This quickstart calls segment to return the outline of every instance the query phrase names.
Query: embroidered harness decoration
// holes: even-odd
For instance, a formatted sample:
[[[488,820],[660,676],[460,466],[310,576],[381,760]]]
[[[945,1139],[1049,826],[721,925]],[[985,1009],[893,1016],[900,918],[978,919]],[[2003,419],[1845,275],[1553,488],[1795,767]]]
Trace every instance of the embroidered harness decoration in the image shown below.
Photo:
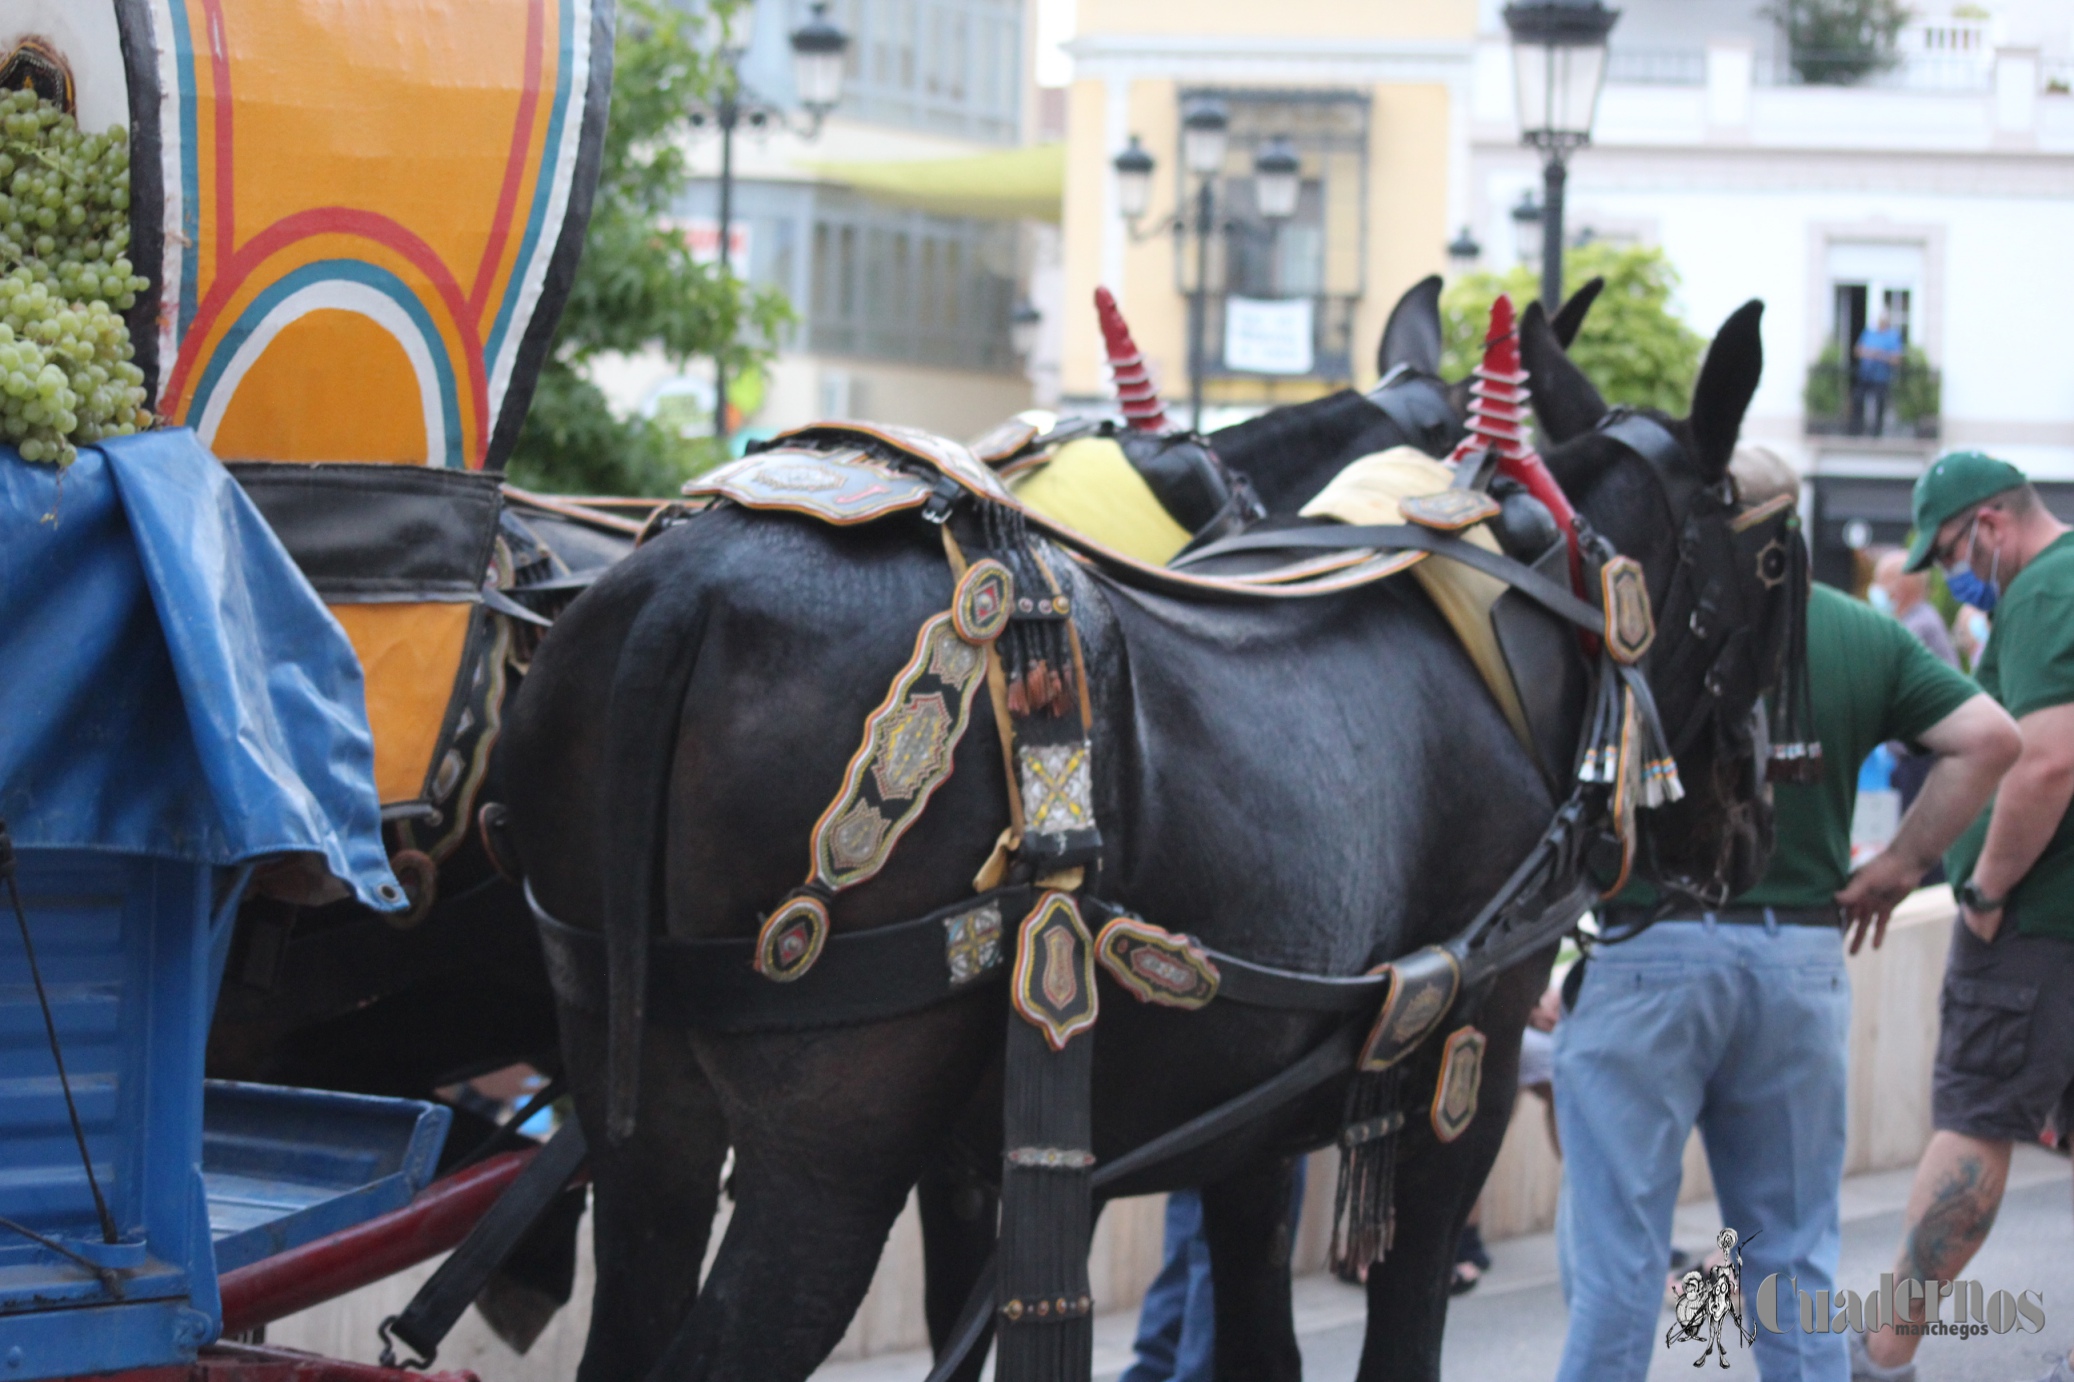
[[[811,833],[808,878],[774,904],[753,941],[620,937],[651,952],[649,1019],[720,1031],[793,1030],[896,1017],[1005,976],[1009,985],[998,1274],[985,1274],[931,1377],[948,1378],[994,1321],[1002,1382],[1086,1382],[1092,1345],[1087,1257],[1094,1191],[1144,1175],[1348,1073],[1333,1259],[1363,1268],[1388,1251],[1394,1218],[1394,1168],[1409,1059],[1447,1026],[1427,1119],[1439,1141],[1458,1139],[1475,1118],[1487,1041],[1473,1019],[1493,977],[1566,932],[1595,897],[1623,886],[1635,859],[1635,811],[1682,795],[1670,748],[1640,667],[1657,629],[1644,572],[1583,525],[1523,438],[1510,303],[1500,297],[1454,486],[1396,505],[1397,522],[1325,525],[1227,537],[1192,550],[1177,567],[1149,566],[1023,507],[986,462],[954,443],[901,428],[830,423],[799,429],[685,487],[689,502],[798,513],[843,526],[910,511],[937,527],[955,584],[949,608],[924,620]],[[1383,580],[1435,556],[1485,574],[1580,637],[1562,639],[1591,672],[1564,804],[1498,892],[1456,936],[1355,976],[1296,975],[1218,952],[1101,898],[1089,679],[1070,600],[1052,565],[1061,550],[1139,587],[1258,600],[1297,599]],[[1136,1001],[1192,1012],[1217,1001],[1345,1014],[1348,1026],[1264,1084],[1106,1165],[1092,1152],[1090,1040],[1100,1014],[1099,972]],[[993,710],[1007,783],[1007,826],[967,899],[910,922],[832,936],[829,905],[844,891],[879,874],[949,772],[983,682]],[[1491,457],[1538,498],[1548,493],[1559,541],[1530,565],[1467,539],[1500,508],[1477,484]],[[579,1008],[618,1004],[612,941],[547,916],[528,889],[557,994]],[[1807,565],[1790,509],[1745,514],[1733,534],[1735,560],[1778,585]],[[1667,617],[1751,625],[1747,601],[1691,569],[1683,546]],[[1235,552],[1283,554],[1265,569],[1227,575],[1188,568]],[[989,444],[1010,466],[1031,440],[1017,427]],[[1708,721],[1709,702],[1680,727],[1681,742]],[[1634,427],[1636,451],[1660,441]]]

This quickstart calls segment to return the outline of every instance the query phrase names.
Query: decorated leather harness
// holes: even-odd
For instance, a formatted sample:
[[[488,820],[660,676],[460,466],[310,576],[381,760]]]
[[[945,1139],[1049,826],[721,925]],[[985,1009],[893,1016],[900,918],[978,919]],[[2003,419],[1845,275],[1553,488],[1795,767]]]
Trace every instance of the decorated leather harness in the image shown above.
[[[1428,1117],[1434,1137],[1450,1142],[1467,1130],[1477,1105],[1485,1039],[1472,1020],[1494,976],[1565,933],[1596,897],[1622,887],[1635,860],[1634,811],[1682,794],[1671,748],[1701,732],[1711,697],[1666,741],[1640,663],[1656,633],[1643,571],[1577,522],[1581,599],[1562,543],[1531,565],[1467,542],[1459,533],[1498,512],[1489,494],[1463,487],[1403,504],[1407,524],[1315,527],[1243,534],[1202,547],[1176,568],[1145,567],[1024,510],[986,467],[953,443],[900,429],[842,424],[803,429],[693,485],[694,498],[854,525],[910,511],[937,527],[956,584],[949,608],[927,620],[864,729],[838,790],[813,827],[805,880],[771,908],[754,940],[651,937],[646,918],[609,918],[604,936],[554,920],[528,892],[559,997],[583,1009],[620,1005],[614,949],[643,951],[650,1021],[719,1032],[795,1030],[891,1019],[1005,978],[1010,986],[999,1253],[935,1375],[945,1377],[993,1319],[1000,1327],[999,1375],[1008,1380],[1086,1378],[1091,1304],[1086,1262],[1094,1193],[1151,1171],[1351,1071],[1334,1250],[1339,1261],[1366,1266],[1388,1250],[1406,1060],[1450,1021]],[[1094,806],[1088,678],[1069,596],[1055,566],[1066,552],[1131,584],[1257,599],[1296,598],[1380,580],[1429,555],[1483,570],[1574,629],[1594,676],[1565,801],[1502,888],[1457,935],[1356,976],[1312,976],[1259,965],[1153,923],[1091,888],[1103,846]],[[1303,1060],[1254,1090],[1099,1168],[1092,1151],[1089,1031],[1099,1016],[1098,972],[1138,1001],[1188,1011],[1216,1002],[1344,1014],[1351,1020]],[[879,872],[943,781],[981,693],[990,698],[1008,780],[1008,825],[968,898],[901,924],[832,936],[829,903]],[[1751,636],[1755,613],[1703,568],[1704,525],[1688,526],[1669,600],[1726,679],[1732,645]],[[1668,473],[1678,442],[1651,418],[1625,414],[1606,431]],[[1790,510],[1772,506],[1744,515],[1736,534],[1775,544],[1788,565],[1798,538]],[[1216,575],[1217,557],[1274,550],[1293,555],[1268,573]]]

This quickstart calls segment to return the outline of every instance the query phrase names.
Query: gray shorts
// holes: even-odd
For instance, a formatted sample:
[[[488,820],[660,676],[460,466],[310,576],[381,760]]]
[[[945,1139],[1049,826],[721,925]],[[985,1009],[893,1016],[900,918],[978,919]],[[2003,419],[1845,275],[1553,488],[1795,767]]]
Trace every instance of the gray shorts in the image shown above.
[[[1935,1128],[1993,1141],[2032,1141],[2050,1129],[2066,1137],[2074,1107],[2074,941],[2055,937],[2019,935],[2014,912],[2006,915],[1993,943],[1982,943],[1962,922],[1956,922],[1941,997],[1941,1025],[1933,1079],[1932,1114]]]

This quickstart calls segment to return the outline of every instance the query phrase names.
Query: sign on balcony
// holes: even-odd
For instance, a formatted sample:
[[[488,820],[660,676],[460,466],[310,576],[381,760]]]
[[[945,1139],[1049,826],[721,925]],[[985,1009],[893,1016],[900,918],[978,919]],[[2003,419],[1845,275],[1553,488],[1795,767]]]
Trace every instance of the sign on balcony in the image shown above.
[[[1230,371],[1279,375],[1304,375],[1313,371],[1314,303],[1310,298],[1270,300],[1232,296],[1225,301],[1224,367]]]

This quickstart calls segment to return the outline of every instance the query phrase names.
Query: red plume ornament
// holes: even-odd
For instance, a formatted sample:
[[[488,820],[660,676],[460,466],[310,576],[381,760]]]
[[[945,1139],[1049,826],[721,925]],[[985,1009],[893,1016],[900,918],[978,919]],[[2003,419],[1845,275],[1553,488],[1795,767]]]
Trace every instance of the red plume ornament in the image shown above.
[[[1162,402],[1153,386],[1140,353],[1109,289],[1097,286],[1094,297],[1108,358],[1124,417],[1133,430],[1155,433],[1171,430]]]
[[[1522,368],[1513,306],[1508,295],[1500,294],[1493,303],[1483,360],[1473,372],[1468,436],[1459,444],[1450,460],[1455,461],[1489,447],[1499,454],[1498,470],[1522,485],[1549,509],[1569,544],[1573,583],[1581,586],[1582,566],[1573,507],[1525,436],[1528,374]]]

